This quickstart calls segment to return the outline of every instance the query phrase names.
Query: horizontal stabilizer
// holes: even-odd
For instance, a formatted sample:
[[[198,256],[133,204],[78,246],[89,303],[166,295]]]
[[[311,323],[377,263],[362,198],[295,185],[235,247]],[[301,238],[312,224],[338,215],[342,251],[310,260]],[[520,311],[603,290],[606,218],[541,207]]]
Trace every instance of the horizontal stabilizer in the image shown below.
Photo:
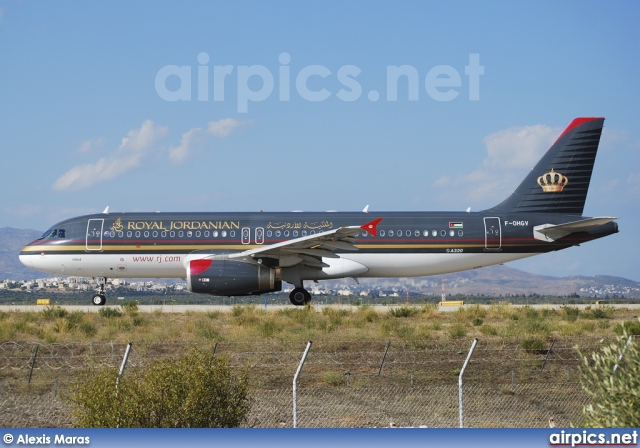
[[[544,224],[536,226],[533,229],[534,237],[539,240],[552,242],[564,237],[572,233],[589,231],[617,219],[613,217],[597,217],[561,224]]]

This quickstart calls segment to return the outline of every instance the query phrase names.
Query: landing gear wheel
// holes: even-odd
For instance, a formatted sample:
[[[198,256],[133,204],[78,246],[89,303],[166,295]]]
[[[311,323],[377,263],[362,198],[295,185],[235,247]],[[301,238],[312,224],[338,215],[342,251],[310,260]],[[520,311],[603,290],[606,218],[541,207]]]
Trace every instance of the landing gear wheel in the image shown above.
[[[306,305],[310,303],[311,299],[311,295],[308,291],[303,288],[298,287],[294,289],[290,294],[290,300],[293,305],[300,306]]]
[[[105,296],[100,294],[97,294],[92,297],[92,301],[93,305],[98,306],[103,306],[106,302],[106,298]]]

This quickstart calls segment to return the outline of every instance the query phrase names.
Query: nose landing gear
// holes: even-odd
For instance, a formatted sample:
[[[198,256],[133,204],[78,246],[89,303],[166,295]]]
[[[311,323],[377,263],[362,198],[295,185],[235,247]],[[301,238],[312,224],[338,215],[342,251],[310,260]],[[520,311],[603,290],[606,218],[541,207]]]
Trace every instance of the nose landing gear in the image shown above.
[[[93,305],[98,306],[102,306],[106,303],[105,288],[106,283],[107,279],[104,277],[100,277],[96,279],[98,283],[99,288],[99,292],[92,297],[92,301]]]

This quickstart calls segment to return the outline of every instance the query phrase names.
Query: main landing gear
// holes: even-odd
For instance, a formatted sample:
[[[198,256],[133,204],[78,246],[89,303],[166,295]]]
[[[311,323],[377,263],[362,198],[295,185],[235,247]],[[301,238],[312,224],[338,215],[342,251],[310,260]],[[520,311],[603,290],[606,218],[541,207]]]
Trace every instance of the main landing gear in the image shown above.
[[[300,306],[308,305],[311,301],[311,294],[305,289],[301,287],[296,287],[290,294],[290,300],[293,305]]]
[[[105,290],[106,280],[108,280],[104,277],[98,277],[97,280],[99,287],[99,292],[92,297],[92,301],[93,305],[98,306],[103,306],[106,302]]]

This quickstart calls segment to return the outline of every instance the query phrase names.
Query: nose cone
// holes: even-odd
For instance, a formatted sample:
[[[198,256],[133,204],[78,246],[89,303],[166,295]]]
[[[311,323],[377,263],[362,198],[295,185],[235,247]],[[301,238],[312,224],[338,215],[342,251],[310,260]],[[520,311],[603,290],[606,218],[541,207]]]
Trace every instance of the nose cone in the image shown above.
[[[19,259],[22,264],[32,269],[43,271],[44,269],[39,265],[43,264],[45,257],[44,252],[39,251],[38,244],[38,240],[36,240],[23,247],[19,254]]]

